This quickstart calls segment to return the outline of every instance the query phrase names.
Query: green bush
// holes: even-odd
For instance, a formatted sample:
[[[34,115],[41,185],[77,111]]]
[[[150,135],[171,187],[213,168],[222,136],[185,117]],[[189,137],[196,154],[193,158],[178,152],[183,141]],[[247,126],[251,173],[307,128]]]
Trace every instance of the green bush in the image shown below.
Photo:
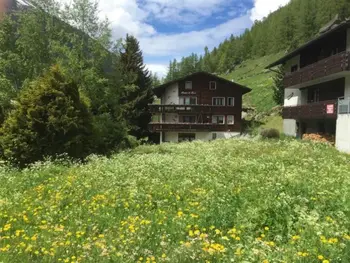
[[[54,66],[42,77],[32,82],[20,92],[16,108],[9,114],[0,131],[0,143],[3,157],[18,165],[22,166],[42,159],[46,156],[54,156],[65,153],[74,158],[85,158],[91,151],[90,141],[93,129],[91,116],[86,105],[81,101],[77,83],[68,81],[58,66]]]
[[[276,129],[265,129],[261,131],[260,134],[263,138],[268,139],[279,139],[280,137],[280,132]]]

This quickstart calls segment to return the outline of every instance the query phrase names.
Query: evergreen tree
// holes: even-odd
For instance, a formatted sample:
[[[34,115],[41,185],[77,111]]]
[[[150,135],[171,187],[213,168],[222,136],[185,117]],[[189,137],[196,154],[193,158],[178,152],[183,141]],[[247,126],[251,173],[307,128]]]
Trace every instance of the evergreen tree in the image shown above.
[[[154,95],[152,89],[152,80],[149,72],[146,68],[143,59],[143,55],[140,49],[139,43],[135,37],[128,35],[127,34],[121,55],[122,72],[126,75],[130,75],[127,82],[127,87],[124,92],[121,100],[123,107],[123,116],[128,120],[132,135],[139,139],[149,136],[148,125],[151,120],[151,116],[148,105],[152,103],[154,99]]]

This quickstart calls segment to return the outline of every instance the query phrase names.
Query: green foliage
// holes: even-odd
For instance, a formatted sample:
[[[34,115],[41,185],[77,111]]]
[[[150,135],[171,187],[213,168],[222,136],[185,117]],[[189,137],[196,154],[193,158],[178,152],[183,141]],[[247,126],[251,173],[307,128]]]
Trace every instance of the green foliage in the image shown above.
[[[32,83],[20,93],[16,108],[10,113],[1,130],[0,142],[4,158],[22,166],[35,161],[41,160],[46,156],[52,156],[65,153],[74,158],[82,158],[88,155],[90,150],[89,142],[92,134],[92,120],[87,108],[80,99],[77,83],[68,81],[62,74],[58,67],[53,67],[47,74]]]
[[[153,103],[154,97],[151,76],[144,63],[142,51],[140,49],[139,43],[135,37],[128,35],[125,40],[122,51],[121,50],[120,60],[122,72],[127,80],[126,82],[126,86],[121,96],[121,101],[124,118],[128,120],[128,125],[130,129],[130,134],[139,139],[149,136],[148,124],[150,123],[152,117],[148,105]]]
[[[349,156],[338,152],[332,147],[318,143],[301,142],[294,140],[234,140],[219,140],[208,143],[197,142],[174,145],[144,146],[107,158],[91,157],[87,164],[41,163],[23,171],[12,170],[5,166],[0,167],[0,226],[3,230],[2,235],[9,237],[0,240],[0,261],[6,263],[19,262],[23,263],[38,262],[42,263],[72,261],[99,263],[113,262],[136,263],[142,257],[144,262],[149,261],[178,263],[201,262],[298,262],[302,263],[333,262],[348,262],[350,257],[350,219],[349,215],[350,185]]]
[[[263,137],[261,138],[268,139],[279,139],[280,137],[280,132],[276,129],[272,128],[270,129],[265,129],[260,132],[260,135]]]

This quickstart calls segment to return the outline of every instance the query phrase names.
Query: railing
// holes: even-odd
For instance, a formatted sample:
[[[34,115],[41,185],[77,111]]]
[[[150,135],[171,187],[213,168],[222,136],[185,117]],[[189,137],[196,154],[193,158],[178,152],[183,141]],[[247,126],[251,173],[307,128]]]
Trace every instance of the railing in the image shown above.
[[[350,98],[344,99],[346,98],[340,98],[338,101],[338,114],[350,114]]]
[[[206,114],[213,113],[217,114],[218,113],[231,113],[238,109],[233,106],[224,106],[202,105],[157,105],[151,104],[153,105],[149,105],[149,108],[152,113],[202,113]]]
[[[327,76],[344,71],[349,71],[350,53],[346,51],[332,56],[305,67],[295,72],[287,74],[284,79],[284,84],[285,88],[300,84],[316,79]]]
[[[149,125],[151,130],[154,132],[165,131],[239,131],[239,127],[235,125],[220,124],[204,123],[164,123],[154,122]]]
[[[326,119],[324,118],[331,119],[336,119],[337,117],[337,100],[328,100],[330,101],[325,101],[296,106],[292,107],[284,107],[283,112],[283,118],[286,119]]]

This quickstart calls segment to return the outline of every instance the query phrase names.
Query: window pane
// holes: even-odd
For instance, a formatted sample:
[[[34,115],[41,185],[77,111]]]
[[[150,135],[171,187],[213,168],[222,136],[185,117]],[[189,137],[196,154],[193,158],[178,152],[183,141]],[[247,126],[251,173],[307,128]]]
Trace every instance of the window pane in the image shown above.
[[[195,97],[191,97],[190,105],[191,104],[192,105],[196,105],[197,103],[197,99]]]
[[[224,106],[224,98],[213,98],[213,105],[216,106]]]
[[[225,123],[224,118],[224,116],[213,116],[212,119],[212,123],[215,124],[223,124]]]
[[[227,115],[227,123],[230,124],[234,124],[234,116],[233,115],[229,115],[228,117]]]
[[[229,97],[228,100],[228,106],[234,106],[234,98],[233,97]]]
[[[212,82],[214,81],[210,82],[209,86],[210,85],[209,89],[210,87],[210,90],[216,90],[216,82]]]
[[[188,81],[187,83],[186,81],[185,88],[187,90],[192,90],[192,82]]]

